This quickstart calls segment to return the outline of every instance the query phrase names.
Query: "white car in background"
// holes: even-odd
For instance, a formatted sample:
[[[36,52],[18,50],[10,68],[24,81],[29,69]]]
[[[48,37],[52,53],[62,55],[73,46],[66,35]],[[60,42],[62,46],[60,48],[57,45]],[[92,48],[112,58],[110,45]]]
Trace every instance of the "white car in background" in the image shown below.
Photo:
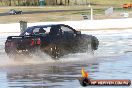
[[[18,11],[13,9],[12,8],[9,12],[10,15],[22,14],[22,11]]]

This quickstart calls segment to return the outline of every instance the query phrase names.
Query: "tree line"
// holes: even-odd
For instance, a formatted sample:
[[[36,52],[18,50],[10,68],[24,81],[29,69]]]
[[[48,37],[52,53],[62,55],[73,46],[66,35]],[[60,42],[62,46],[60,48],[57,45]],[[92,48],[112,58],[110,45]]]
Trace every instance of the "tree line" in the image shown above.
[[[39,6],[40,2],[40,0],[0,0],[0,5],[3,6]],[[88,1],[90,0],[44,0],[45,4],[44,2],[44,5],[71,5],[71,3],[75,5],[80,4],[80,2],[84,4],[88,4]]]

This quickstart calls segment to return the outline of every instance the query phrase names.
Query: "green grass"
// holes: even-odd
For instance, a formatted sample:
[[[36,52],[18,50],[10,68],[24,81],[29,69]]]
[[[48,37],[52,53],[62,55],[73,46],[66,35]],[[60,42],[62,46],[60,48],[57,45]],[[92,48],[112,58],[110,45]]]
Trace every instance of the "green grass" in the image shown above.
[[[128,9],[122,8],[114,8],[114,10],[119,12],[128,11],[132,11],[132,8],[126,8]]]
[[[95,9],[93,10],[94,14],[104,14],[105,9]],[[71,13],[72,14],[90,14],[90,10],[86,11],[79,11]]]

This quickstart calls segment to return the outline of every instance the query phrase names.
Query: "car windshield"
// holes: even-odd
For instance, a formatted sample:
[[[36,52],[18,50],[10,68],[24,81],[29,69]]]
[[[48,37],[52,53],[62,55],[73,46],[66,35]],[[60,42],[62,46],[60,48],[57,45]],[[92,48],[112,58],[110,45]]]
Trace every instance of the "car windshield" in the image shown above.
[[[74,31],[70,28],[66,26],[61,26],[62,32],[73,33],[74,35]]]

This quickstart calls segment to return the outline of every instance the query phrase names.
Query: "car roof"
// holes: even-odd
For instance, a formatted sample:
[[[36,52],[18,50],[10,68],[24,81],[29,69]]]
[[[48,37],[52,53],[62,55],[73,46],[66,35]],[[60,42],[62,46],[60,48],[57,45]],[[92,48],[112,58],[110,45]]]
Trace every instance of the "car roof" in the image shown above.
[[[25,31],[20,34],[21,35],[22,35],[26,32],[35,28],[47,27],[56,26],[66,26],[70,27],[74,32],[76,30],[71,27],[67,25],[63,24],[50,24],[48,25],[40,25],[32,26],[28,27]]]
[[[45,27],[58,26],[67,26],[69,25],[61,24],[51,24],[47,25],[42,25],[30,26],[34,28],[35,27]]]

